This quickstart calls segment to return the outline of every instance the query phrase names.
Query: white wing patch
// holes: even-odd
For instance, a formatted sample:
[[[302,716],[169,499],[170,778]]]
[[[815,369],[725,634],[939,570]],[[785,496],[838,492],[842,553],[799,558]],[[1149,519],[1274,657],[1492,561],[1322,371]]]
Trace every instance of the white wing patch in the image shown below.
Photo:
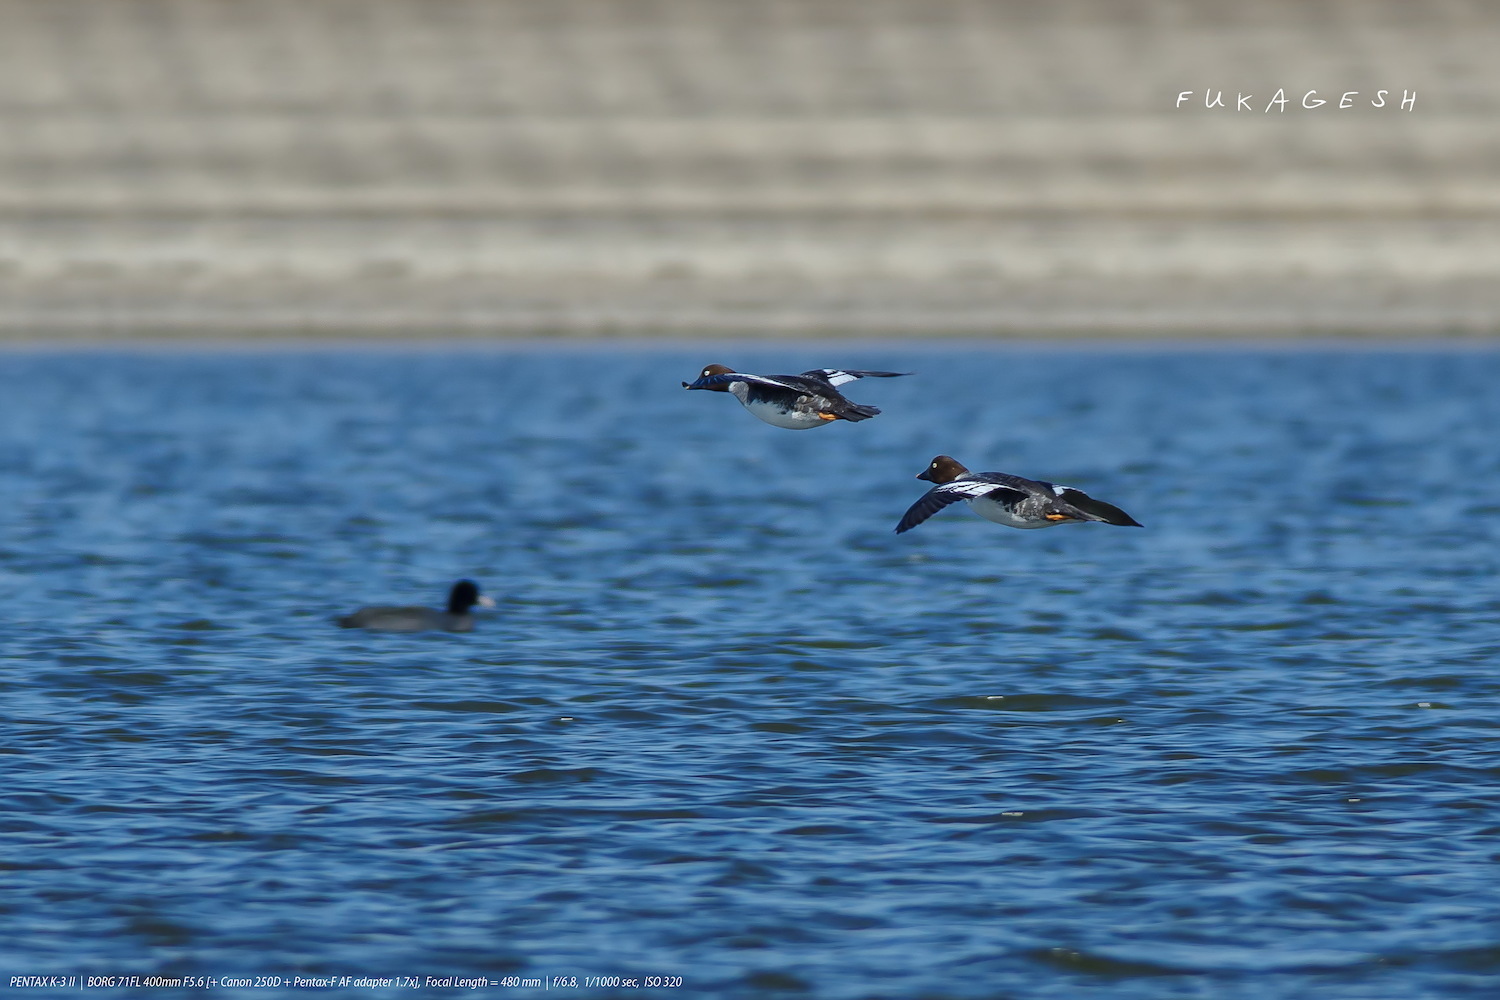
[[[800,387],[782,381],[773,377],[740,373],[735,373],[735,380],[750,383],[774,387],[800,393],[806,391]]]
[[[939,488],[945,492],[957,493],[967,497],[982,497],[999,489],[1008,489],[996,483],[971,480],[967,481],[958,480],[943,485]]]

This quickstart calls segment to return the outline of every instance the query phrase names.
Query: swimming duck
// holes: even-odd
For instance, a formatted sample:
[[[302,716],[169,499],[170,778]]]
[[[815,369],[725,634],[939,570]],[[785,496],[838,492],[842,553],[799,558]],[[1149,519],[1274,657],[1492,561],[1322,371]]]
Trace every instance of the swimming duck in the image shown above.
[[[704,368],[699,378],[692,383],[682,382],[684,388],[727,392],[735,396],[749,412],[764,422],[787,429],[808,429],[838,420],[861,421],[880,414],[879,408],[851,402],[836,390],[837,386],[865,377],[899,377],[910,373],[824,369],[811,370],[798,375],[763,376],[736,372],[724,365],[712,364]]]
[[[420,606],[379,606],[362,608],[349,615],[338,618],[336,623],[345,628],[361,628],[380,631],[411,632],[435,630],[465,632],[472,630],[475,622],[469,610],[475,605],[491,607],[496,605],[492,598],[480,594],[478,586],[471,580],[459,580],[450,590],[446,610],[442,611]]]
[[[973,473],[950,456],[938,455],[917,478],[937,484],[907,510],[896,527],[896,533],[903,533],[915,527],[949,504],[965,499],[978,515],[999,524],[1022,529],[1042,528],[1069,522],[1098,521],[1120,526],[1142,526],[1119,507],[1094,499],[1074,488],[1003,473]]]

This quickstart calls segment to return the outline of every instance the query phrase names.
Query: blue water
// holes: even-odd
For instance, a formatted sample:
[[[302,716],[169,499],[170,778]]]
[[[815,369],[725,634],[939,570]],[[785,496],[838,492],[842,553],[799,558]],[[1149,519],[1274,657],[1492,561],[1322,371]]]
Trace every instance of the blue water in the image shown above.
[[[1500,996],[1500,352],[1491,350],[1043,349],[838,344],[786,347],[72,352],[0,354],[0,713],[0,975],[353,975],[578,977],[570,995],[869,998],[1439,998]],[[971,465],[1070,483],[1131,512],[1145,529],[1089,524],[1026,533],[995,526],[956,505],[899,538],[891,529],[927,484],[912,479],[940,451]],[[678,388],[710,361],[771,373],[834,365],[915,370],[913,378],[855,382],[848,395],[886,410],[879,419],[794,433],[757,422],[730,397]],[[471,634],[391,635],[339,630],[329,619],[368,603],[437,603],[462,575],[499,599]],[[587,988],[584,976],[682,977],[677,989]],[[543,995],[540,987],[495,987],[484,995]]]

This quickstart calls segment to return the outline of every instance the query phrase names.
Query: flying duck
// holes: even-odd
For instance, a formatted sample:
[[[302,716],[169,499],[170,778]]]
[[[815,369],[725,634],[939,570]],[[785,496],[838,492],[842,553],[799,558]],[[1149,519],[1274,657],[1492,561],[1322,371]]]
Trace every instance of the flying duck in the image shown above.
[[[363,608],[335,620],[342,627],[394,632],[440,631],[465,632],[472,630],[475,621],[469,610],[475,605],[494,607],[496,602],[491,598],[480,594],[478,586],[471,580],[460,580],[454,584],[450,591],[446,609],[442,611],[420,606],[377,606]]]
[[[910,373],[824,369],[811,370],[798,375],[763,376],[736,372],[724,365],[712,364],[705,367],[697,381],[682,384],[684,388],[727,392],[735,396],[750,413],[766,423],[789,429],[808,429],[838,420],[861,421],[880,414],[879,408],[852,402],[843,396],[836,387],[864,377],[899,377]]]
[[[907,510],[896,527],[896,533],[903,533],[915,527],[949,504],[965,499],[977,515],[997,523],[1015,528],[1034,529],[1070,522],[1097,521],[1120,526],[1142,526],[1120,508],[1092,498],[1078,489],[1003,473],[973,473],[953,458],[939,454],[917,478],[937,484]]]

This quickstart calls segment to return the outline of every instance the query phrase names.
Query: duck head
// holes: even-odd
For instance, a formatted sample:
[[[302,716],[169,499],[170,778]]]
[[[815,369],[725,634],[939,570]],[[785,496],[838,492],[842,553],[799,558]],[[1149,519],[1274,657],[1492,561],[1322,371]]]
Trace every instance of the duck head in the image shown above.
[[[450,614],[459,615],[465,614],[476,604],[483,607],[494,607],[496,602],[492,598],[480,594],[477,584],[469,580],[460,580],[451,587],[446,611]]]
[[[926,469],[917,475],[917,479],[932,482],[939,485],[951,482],[968,472],[967,468],[952,457],[945,455],[939,455],[934,458]]]
[[[728,391],[728,384],[730,380],[718,378],[721,376],[734,373],[732,368],[719,364],[710,364],[703,369],[698,379],[691,383],[683,382],[682,386],[686,389],[699,389],[717,391]]]

